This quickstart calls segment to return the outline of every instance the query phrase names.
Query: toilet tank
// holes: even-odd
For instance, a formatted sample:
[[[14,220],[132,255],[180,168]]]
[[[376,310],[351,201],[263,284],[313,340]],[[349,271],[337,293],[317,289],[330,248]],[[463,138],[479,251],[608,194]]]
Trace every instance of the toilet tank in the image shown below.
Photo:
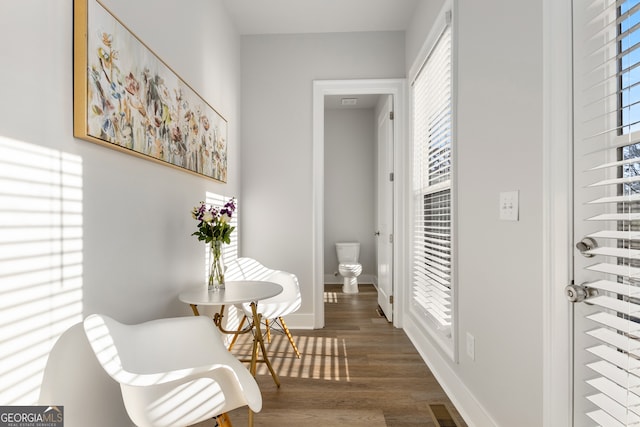
[[[346,263],[357,263],[359,255],[360,243],[356,242],[337,242],[336,245],[337,256],[339,264]]]

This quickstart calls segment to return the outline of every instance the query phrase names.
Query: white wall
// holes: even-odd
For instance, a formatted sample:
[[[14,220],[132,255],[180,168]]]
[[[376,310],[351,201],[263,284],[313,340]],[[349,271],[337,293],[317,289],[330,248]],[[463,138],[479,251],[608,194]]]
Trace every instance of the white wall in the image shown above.
[[[404,76],[404,34],[400,32],[374,33],[248,36],[242,37],[242,112],[243,210],[243,254],[259,259],[266,265],[297,274],[301,286],[302,308],[291,317],[290,326],[312,327],[314,302],[313,257],[312,155],[312,84],[313,80],[334,79],[396,78]]]
[[[542,1],[460,0],[455,2],[457,25],[457,143],[458,161],[457,298],[459,363],[455,363],[433,348],[434,344],[414,323],[406,325],[419,349],[428,360],[431,368],[463,412],[478,426],[542,426],[542,180]],[[515,222],[498,221],[498,194],[508,190],[520,190],[520,220]],[[416,14],[407,42],[408,49],[418,45],[425,25],[434,19],[426,14]],[[466,333],[475,336],[475,361],[466,355]]]
[[[223,184],[75,138],[72,133],[73,90],[72,85],[72,41],[73,19],[72,0],[8,0],[0,3],[0,94],[0,138],[9,138],[17,144],[28,144],[78,156],[82,163],[82,191],[81,314],[103,312],[125,322],[136,322],[154,318],[190,314],[188,307],[178,301],[177,295],[185,286],[203,283],[205,272],[205,251],[202,243],[190,235],[196,228],[189,210],[209,192],[240,196],[240,39],[230,22],[220,0],[193,0],[185,3],[172,0],[105,0],[105,4],[162,59],[229,121],[228,184]],[[6,259],[4,252],[0,264],[0,276],[16,284],[22,277],[5,276],[13,265],[24,260]],[[65,287],[44,290],[51,302]],[[20,208],[1,205],[0,221],[4,221],[7,210]],[[23,319],[36,314],[29,311],[37,308],[21,307]],[[50,344],[61,331],[51,325],[46,325],[52,331]],[[22,397],[31,404],[33,392]],[[0,309],[0,323],[8,318]],[[43,366],[44,359],[34,362]],[[78,321],[77,316],[65,322]]]
[[[414,15],[411,24],[406,32],[406,45],[405,49],[406,59],[406,70],[410,69],[425,41],[428,36],[436,18],[446,0],[429,0],[427,1],[418,1]]]
[[[359,261],[363,269],[359,282],[370,281],[376,273],[374,232],[376,227],[374,220],[376,207],[375,202],[375,189],[376,185],[375,166],[376,140],[375,136],[376,128],[374,109],[325,109],[325,140],[324,151],[325,155],[324,218],[324,272],[333,282],[342,283],[342,276],[333,277],[338,270],[338,262],[335,247],[335,242],[356,241],[360,243],[360,252]]]

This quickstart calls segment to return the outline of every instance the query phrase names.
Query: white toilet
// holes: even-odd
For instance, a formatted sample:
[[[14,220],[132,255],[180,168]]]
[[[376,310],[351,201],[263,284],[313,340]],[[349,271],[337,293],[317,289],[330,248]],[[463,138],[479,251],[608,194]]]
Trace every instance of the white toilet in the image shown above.
[[[357,277],[362,273],[362,266],[358,262],[360,243],[356,242],[338,242],[336,245],[337,256],[339,265],[338,268],[339,273],[344,277],[343,287],[342,289],[344,293],[358,293],[358,286]]]

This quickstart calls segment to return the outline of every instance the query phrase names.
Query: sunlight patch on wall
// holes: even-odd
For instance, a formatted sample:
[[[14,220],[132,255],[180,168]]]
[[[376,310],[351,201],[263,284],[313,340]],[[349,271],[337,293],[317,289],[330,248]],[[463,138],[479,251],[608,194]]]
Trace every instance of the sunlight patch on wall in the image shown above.
[[[0,404],[29,405],[37,402],[42,374],[49,352],[57,338],[70,326],[82,320],[82,253],[83,245],[82,224],[82,162],[80,157],[28,143],[0,136]]]

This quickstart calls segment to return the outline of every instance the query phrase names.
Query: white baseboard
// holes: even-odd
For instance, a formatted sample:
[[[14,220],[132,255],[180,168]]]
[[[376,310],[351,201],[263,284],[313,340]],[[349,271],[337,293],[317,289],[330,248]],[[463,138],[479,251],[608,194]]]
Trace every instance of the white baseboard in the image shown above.
[[[498,425],[495,421],[458,376],[451,366],[449,361],[445,360],[441,352],[433,345],[428,337],[415,323],[411,318],[411,316],[407,316],[404,326],[405,332],[412,342],[436,379],[465,421],[469,427],[497,427]]]
[[[324,274],[324,284],[343,284],[343,277],[339,275],[335,276],[332,274]],[[363,274],[358,277],[358,283],[367,284],[374,284],[375,286],[376,280],[376,276],[369,274]]]
[[[289,329],[303,329],[310,330],[314,329],[314,314],[301,314],[293,313],[286,316],[285,319],[286,324]]]
[[[342,277],[340,275],[336,276],[332,274],[325,274],[324,277],[324,284],[338,284],[343,283]]]

